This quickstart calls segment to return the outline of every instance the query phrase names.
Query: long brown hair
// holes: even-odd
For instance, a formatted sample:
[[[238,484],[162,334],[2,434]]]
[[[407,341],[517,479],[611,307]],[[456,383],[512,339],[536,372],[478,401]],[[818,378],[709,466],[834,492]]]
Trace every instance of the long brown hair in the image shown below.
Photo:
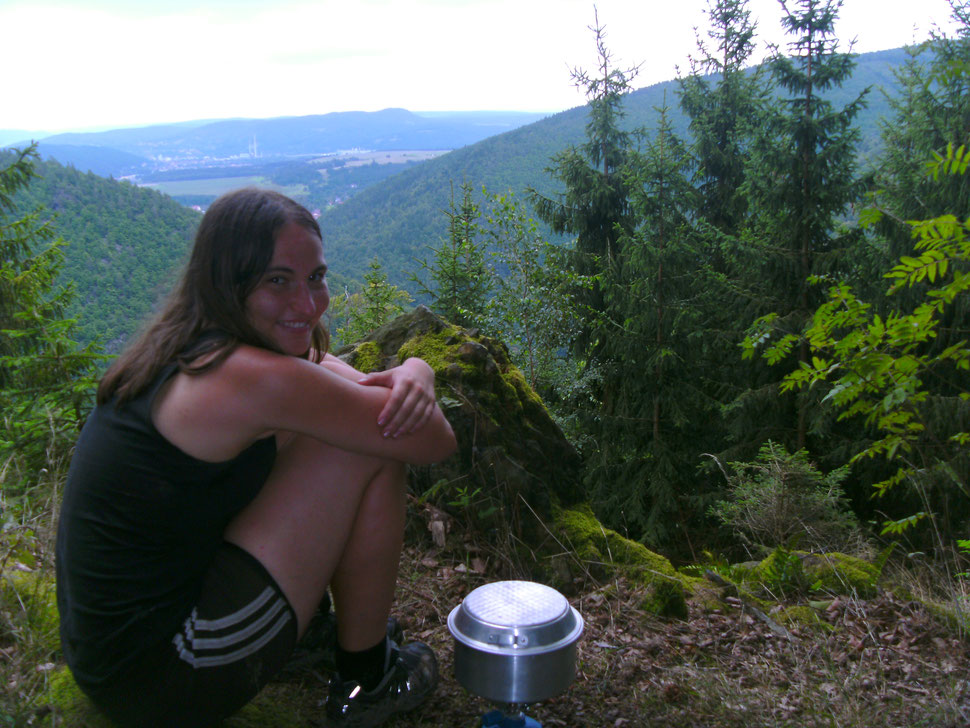
[[[278,351],[278,347],[252,327],[245,314],[245,302],[272,260],[277,232],[287,223],[296,223],[321,238],[320,228],[310,212],[294,201],[276,192],[254,188],[246,188],[225,194],[213,202],[203,217],[196,233],[192,254],[179,282],[160,313],[143,333],[111,366],[100,382],[97,399],[101,405],[115,395],[119,403],[138,395],[153,381],[164,366],[174,361],[184,373],[197,374],[219,365],[241,343]],[[318,359],[327,351],[329,340],[327,329],[318,322],[313,331],[308,355]],[[200,365],[195,362],[207,354]]]

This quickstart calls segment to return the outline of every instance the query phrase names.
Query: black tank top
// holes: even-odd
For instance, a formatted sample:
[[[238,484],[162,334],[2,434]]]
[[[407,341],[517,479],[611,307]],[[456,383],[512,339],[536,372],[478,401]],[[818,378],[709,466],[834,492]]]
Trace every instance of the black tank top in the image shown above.
[[[95,408],[81,432],[70,467],[61,510],[56,550],[57,597],[63,650],[78,684],[92,693],[118,675],[146,649],[174,632],[197,600],[205,574],[230,520],[255,497],[271,471],[275,456],[275,438],[259,440],[230,461],[210,463],[189,456],[166,440],[154,427],[150,414],[155,395],[176,370],[175,364],[166,367],[145,392],[118,408],[112,401]]]

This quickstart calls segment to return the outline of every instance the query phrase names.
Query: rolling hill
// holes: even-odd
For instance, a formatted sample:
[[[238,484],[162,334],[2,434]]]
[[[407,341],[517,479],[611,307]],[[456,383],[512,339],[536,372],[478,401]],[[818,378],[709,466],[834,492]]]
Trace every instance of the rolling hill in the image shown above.
[[[518,194],[530,186],[547,195],[556,191],[546,170],[552,158],[560,149],[583,142],[587,115],[585,107],[577,107],[523,127],[484,140],[429,161],[368,187],[346,202],[329,210],[319,219],[331,268],[360,279],[372,257],[379,257],[391,281],[414,292],[414,286],[406,280],[408,273],[418,269],[415,258],[422,259],[447,233],[447,219],[442,211],[448,208],[452,188],[467,180],[478,189],[483,185],[495,193],[510,190]],[[860,55],[852,81],[830,95],[837,108],[855,98],[868,87],[867,106],[858,119],[862,140],[860,149],[864,158],[874,158],[879,148],[879,121],[889,113],[889,104],[882,90],[895,88],[893,70],[908,58],[904,48]],[[657,108],[666,103],[677,134],[687,135],[687,122],[677,106],[677,82],[673,80],[637,90],[625,97],[626,129],[653,129],[658,117]]]
[[[577,107],[462,147],[427,161],[398,165],[403,171],[394,175],[368,173],[372,182],[344,203],[333,206],[320,217],[326,252],[336,286],[351,278],[361,280],[370,260],[379,257],[391,283],[413,290],[407,276],[446,234],[447,222],[442,211],[448,207],[451,190],[463,181],[498,192],[532,187],[550,195],[556,191],[546,169],[556,152],[583,141],[586,109]],[[74,283],[79,294],[73,313],[79,316],[83,340],[99,337],[111,350],[116,350],[140,324],[169,285],[190,244],[199,215],[158,192],[89,173],[52,161],[40,164],[42,179],[34,184],[21,202],[27,208],[42,204],[57,215],[54,225],[68,242],[63,278]],[[852,82],[832,96],[836,104],[845,103],[870,86],[869,105],[859,122],[863,138],[863,157],[874,157],[879,145],[879,121],[890,108],[879,87],[893,89],[893,69],[907,59],[904,49],[861,55]],[[679,134],[686,132],[686,122],[677,108],[676,80],[635,91],[626,97],[627,128],[652,127],[657,117],[656,108],[666,101]],[[98,139],[118,145],[125,138],[141,140],[113,153],[119,162],[126,162],[153,137],[159,145],[175,143],[158,128],[151,130],[118,130]],[[203,139],[215,129],[237,122],[187,124],[177,132]],[[57,143],[92,154],[93,144],[76,145],[77,138],[61,136]],[[292,175],[293,160],[279,168]],[[319,174],[308,166],[301,174]],[[394,112],[395,118],[411,118]]]

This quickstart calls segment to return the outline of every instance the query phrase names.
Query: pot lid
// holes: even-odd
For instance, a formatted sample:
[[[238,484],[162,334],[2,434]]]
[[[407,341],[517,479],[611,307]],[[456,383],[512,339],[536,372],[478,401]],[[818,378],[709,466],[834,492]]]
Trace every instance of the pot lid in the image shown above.
[[[449,614],[448,627],[454,637],[470,647],[492,652],[545,652],[570,644],[578,639],[583,629],[583,621],[577,611],[569,605],[564,596],[551,587],[529,581],[504,581],[484,585],[474,590]]]

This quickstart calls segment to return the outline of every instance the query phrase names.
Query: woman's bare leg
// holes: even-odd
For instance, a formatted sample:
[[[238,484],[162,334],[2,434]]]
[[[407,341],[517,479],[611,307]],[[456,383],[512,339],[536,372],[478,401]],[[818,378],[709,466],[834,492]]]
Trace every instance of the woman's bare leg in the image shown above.
[[[402,463],[387,462],[367,488],[359,505],[356,519],[340,560],[330,582],[337,622],[338,642],[347,651],[361,650],[376,644],[386,633],[388,616],[393,602],[405,525],[405,468]],[[346,614],[355,613],[354,620],[348,620]]]
[[[347,650],[361,650],[375,645],[384,636],[395,585],[403,537],[405,514],[405,470],[402,464],[340,450],[311,438],[295,435],[279,450],[274,470],[256,498],[229,524],[224,537],[251,553],[267,568],[288,598],[297,614],[299,635],[306,628],[328,585],[332,585],[340,645]]]

